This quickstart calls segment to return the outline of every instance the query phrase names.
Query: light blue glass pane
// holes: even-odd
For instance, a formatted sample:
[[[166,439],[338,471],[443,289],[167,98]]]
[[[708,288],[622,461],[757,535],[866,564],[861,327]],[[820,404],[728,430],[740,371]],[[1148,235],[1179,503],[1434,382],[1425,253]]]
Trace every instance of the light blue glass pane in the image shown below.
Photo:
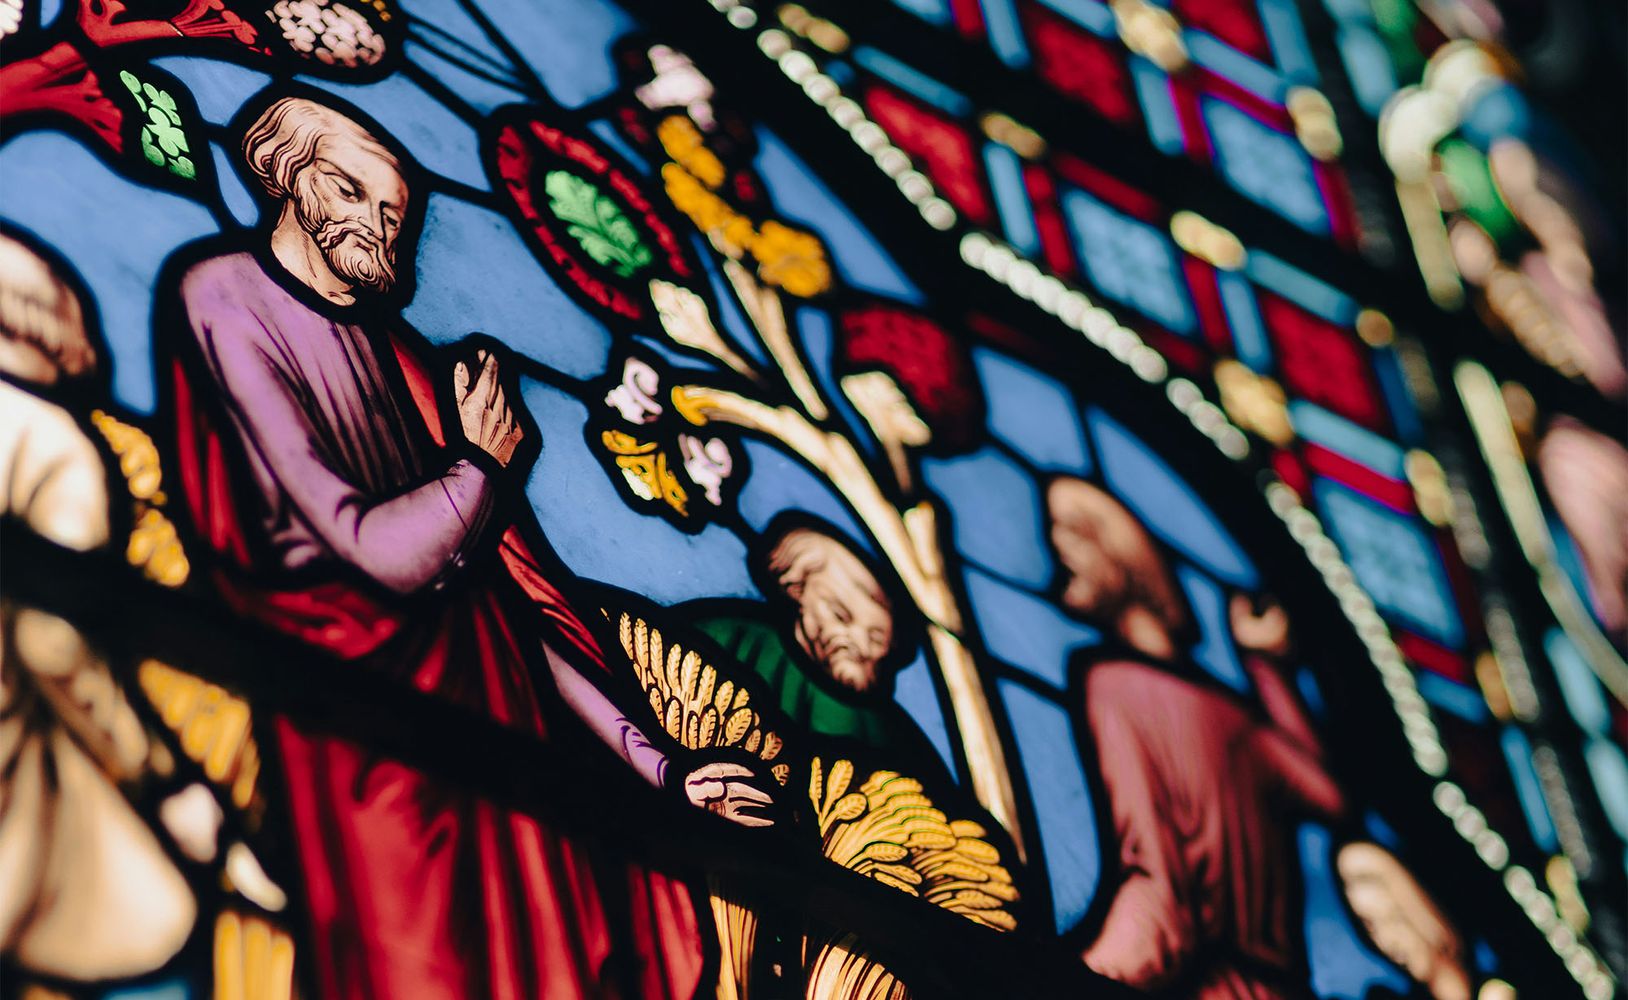
[[[607,94],[616,86],[616,73],[608,52],[613,42],[636,27],[634,20],[618,6],[594,0],[530,0],[522,5],[502,0],[472,0],[490,22],[501,23],[503,34],[542,80],[552,99],[571,109]]]
[[[780,214],[789,221],[799,221],[815,229],[830,250],[836,272],[851,286],[921,305],[923,294],[914,286],[849,209],[823,184],[797,155],[767,128],[756,129],[759,150],[755,163]]]
[[[488,189],[485,169],[481,160],[480,141],[475,129],[405,76],[394,74],[377,83],[358,85],[301,77],[302,82],[328,90],[375,118],[408,152],[425,169],[480,190]]]
[[[1252,249],[1246,259],[1246,271],[1250,279],[1303,308],[1336,324],[1349,325],[1360,311],[1355,301],[1338,290],[1288,263],[1262,250]]]
[[[1182,35],[1194,63],[1234,83],[1268,102],[1281,103],[1288,85],[1269,67],[1260,63],[1209,34],[1195,29],[1187,29]]]
[[[1508,84],[1498,84],[1477,97],[1465,114],[1461,127],[1463,136],[1484,151],[1496,139],[1505,137],[1526,138],[1532,131],[1532,111],[1518,88]]]
[[[721,369],[709,357],[688,351],[680,347],[670,340],[652,337],[642,334],[635,334],[632,339],[634,344],[664,361],[674,368],[690,371],[716,372]]]
[[[1553,667],[1565,703],[1580,727],[1595,735],[1607,735],[1610,724],[1610,713],[1600,683],[1576,646],[1566,634],[1558,628],[1551,628],[1544,636],[1544,649]]]
[[[1084,917],[1096,890],[1102,866],[1096,821],[1087,777],[1078,752],[1070,712],[1013,682],[1001,681],[998,686],[1011,720],[1023,770],[1031,791],[1052,895],[1055,926],[1060,933],[1072,928]]]
[[[1177,577],[1185,592],[1200,632],[1200,641],[1192,650],[1193,659],[1209,673],[1239,693],[1250,691],[1251,684],[1234,647],[1230,631],[1227,594],[1207,575],[1183,563],[1177,567]]]
[[[50,26],[61,10],[61,0],[41,0],[39,7],[39,24],[43,27]]]
[[[1268,372],[1272,363],[1272,351],[1259,312],[1253,288],[1247,280],[1236,272],[1217,269],[1216,275],[1223,306],[1229,322],[1239,360],[1258,372]]]
[[[100,1000],[189,1000],[194,995],[185,979],[171,978],[136,986],[125,986],[113,988],[102,994]]]
[[[1489,709],[1480,694],[1475,690],[1429,671],[1420,671],[1417,675],[1417,683],[1421,696],[1433,706],[1473,723],[1481,724],[1490,720]]]
[[[1071,396],[1059,383],[990,349],[974,349],[973,357],[985,395],[991,432],[1039,469],[1083,475],[1089,474],[1091,464],[1085,448],[1084,432]]]
[[[193,56],[166,56],[153,59],[153,64],[178,78],[191,93],[201,115],[207,122],[224,125],[236,114],[245,102],[269,84],[271,79],[268,74],[223,61]]]
[[[809,306],[801,306],[796,309],[794,321],[801,340],[804,356],[819,389],[843,423],[853,430],[855,439],[864,453],[874,456],[880,449],[867,423],[854,409],[839,384],[834,374],[835,334],[830,314],[824,310]]]
[[[952,777],[958,775],[950,735],[935,687],[932,671],[928,664],[924,653],[918,652],[916,658],[896,675],[894,685],[894,699],[911,717],[926,736],[942,759]]]
[[[1000,581],[989,575],[968,567],[964,575],[967,596],[984,645],[995,658],[1016,667],[1061,691],[1067,689],[1069,661],[1075,652],[1101,642],[1098,631],[1065,615],[1050,601]]]
[[[1431,539],[1412,519],[1394,512],[1341,485],[1319,478],[1312,487],[1326,518],[1332,536],[1345,555],[1359,583],[1383,611],[1444,644],[1457,649],[1463,641],[1463,632],[1444,570]]]
[[[614,481],[587,446],[583,430],[588,415],[584,403],[563,391],[526,378],[520,383],[524,402],[546,439],[526,486],[526,495],[548,540],[567,567],[577,575],[638,593],[666,605],[707,597],[760,597],[749,575],[747,549],[735,535],[714,524],[696,535],[684,534],[659,517],[633,509],[624,499],[624,487]]]
[[[1326,282],[1321,282],[1297,267],[1258,249],[1252,249],[1244,263],[1250,280],[1285,298],[1308,312],[1346,327],[1355,318],[1359,308],[1352,298]]]
[[[648,175],[653,172],[652,166],[647,159],[624,140],[621,134],[611,122],[605,119],[596,119],[588,123],[588,127],[598,139],[620,156],[638,173]]]
[[[1522,810],[1525,815],[1534,841],[1541,850],[1552,853],[1558,850],[1557,835],[1543,793],[1541,784],[1532,761],[1532,748],[1523,733],[1513,726],[1506,726],[1500,735],[1500,743],[1508,765]]]
[[[1088,413],[1099,459],[1112,490],[1154,534],[1226,582],[1249,590],[1259,585],[1256,571],[1241,549],[1192,489],[1163,461],[1121,425],[1095,407]]]
[[[450,196],[433,193],[429,200],[417,255],[417,289],[403,316],[434,343],[455,342],[476,331],[491,335],[522,355],[577,378],[593,377],[605,371],[610,345],[609,333],[599,321],[571,300],[545,271],[504,216]]]
[[[1609,822],[1619,838],[1628,840],[1628,760],[1623,751],[1608,738],[1594,737],[1589,740],[1585,748],[1585,760],[1597,794]]]
[[[1114,16],[1108,5],[1097,0],[1039,0],[1040,3],[1067,18],[1089,31],[1102,37],[1114,37],[1117,33]]]
[[[719,266],[716,256],[704,238],[696,232],[691,238],[692,246],[705,271],[719,312],[714,321],[729,343],[740,350],[745,356],[761,365],[769,364],[768,355],[760,342]]]
[[[1310,714],[1317,719],[1325,719],[1327,715],[1327,705],[1314,672],[1308,667],[1301,666],[1294,674],[1295,685]]]
[[[1411,444],[1422,442],[1424,431],[1400,366],[1400,360],[1392,348],[1379,348],[1370,352],[1374,370],[1398,436],[1404,442]]]
[[[1383,986],[1402,994],[1411,989],[1411,981],[1367,944],[1361,931],[1353,924],[1343,900],[1343,892],[1332,860],[1332,834],[1325,828],[1313,823],[1300,826],[1298,836],[1306,899],[1304,933],[1314,993],[1320,997],[1358,998],[1368,995],[1370,989]]]
[[[1357,101],[1366,113],[1377,118],[1398,86],[1393,66],[1384,42],[1375,31],[1364,25],[1343,25],[1338,31],[1337,39],[1342,61],[1351,80]]]
[[[1250,199],[1274,211],[1309,232],[1323,234],[1330,230],[1327,212],[1313,172],[1311,159],[1295,138],[1268,127],[1246,113],[1222,101],[1207,99],[1202,102],[1202,111],[1213,142],[1217,166],[1232,186]]]
[[[1603,625],[1599,610],[1595,605],[1592,588],[1582,564],[1575,541],[1557,514],[1552,511],[1545,516],[1553,542],[1557,561],[1562,571],[1595,619],[1597,623]]]
[[[481,28],[460,0],[399,0],[399,6],[413,19],[408,28],[413,34],[420,35],[440,47],[444,47],[460,58],[482,64],[484,68],[503,71],[505,75],[515,76],[515,68],[489,36]],[[452,41],[442,38],[442,34],[451,37]]]
[[[1044,537],[1042,500],[1034,481],[1018,466],[995,449],[987,447],[970,455],[948,459],[926,459],[921,466],[926,485],[943,499],[952,522],[955,548],[969,561],[1034,590],[1044,589],[1052,578],[1052,559]]]
[[[1093,283],[1107,296],[1132,307],[1178,333],[1191,333],[1197,324],[1172,243],[1159,229],[1109,207],[1081,190],[1069,188],[1061,196],[1079,254]]]
[[[990,46],[1000,60],[1009,67],[1020,69],[1029,65],[1029,53],[1013,0],[980,0]]]
[[[429,73],[479,113],[488,114],[502,106],[527,100],[524,92],[516,87],[503,86],[470,72],[462,66],[442,56],[439,46],[433,49],[410,38],[405,43],[403,51],[406,58]],[[454,54],[466,59],[456,48],[441,42]]]
[[[1400,850],[1402,843],[1401,836],[1383,817],[1380,813],[1370,810],[1363,815],[1363,826],[1369,837],[1379,844],[1394,852]]]
[[[1136,55],[1128,59],[1139,100],[1153,145],[1166,155],[1180,155],[1185,148],[1185,137],[1170,93],[1168,77],[1149,61]]]
[[[756,531],[763,532],[777,514],[794,510],[807,512],[832,524],[841,535],[861,549],[871,551],[872,547],[868,536],[824,479],[814,474],[803,464],[772,445],[752,439],[742,439],[741,446],[749,465],[749,472],[738,495],[738,509],[743,520]]]
[[[852,50],[851,56],[854,62],[909,93],[957,118],[971,114],[972,105],[969,99],[954,89],[877,49],[866,46],[859,46]]]
[[[989,180],[1004,233],[1013,247],[1026,256],[1033,256],[1039,253],[1040,247],[1038,233],[1023,179],[1021,162],[1014,151],[1003,145],[991,142],[985,144],[983,154]]]
[[[953,13],[947,0],[892,0],[897,6],[937,26],[944,27],[951,25]]]
[[[0,148],[0,172],[7,194],[3,202],[4,217],[34,234],[74,264],[95,301],[111,356],[100,363],[111,367],[113,394],[122,405],[141,413],[151,413],[155,400],[151,347],[151,327],[154,287],[161,264],[179,246],[217,231],[216,221],[202,205],[178,196],[139,186],[115,174],[77,141],[61,133],[40,131],[17,135]],[[109,217],[110,206],[117,206],[117,219]]]
[[[1306,440],[1338,453],[1395,480],[1405,481],[1405,452],[1394,443],[1345,418],[1304,400],[1289,403],[1289,411],[1295,432]]]
[[[1302,22],[1292,0],[1257,0],[1258,9],[1279,68],[1285,76],[1296,82],[1313,83],[1318,79],[1318,72],[1309,49]]]
[[[1373,18],[1372,10],[1368,0],[1324,0],[1324,6],[1336,20],[1346,21],[1351,20],[1371,22]]]
[[[235,220],[244,227],[252,227],[259,221],[259,207],[249,189],[245,186],[237,169],[239,160],[218,143],[210,143],[217,178],[221,188],[223,202]]]

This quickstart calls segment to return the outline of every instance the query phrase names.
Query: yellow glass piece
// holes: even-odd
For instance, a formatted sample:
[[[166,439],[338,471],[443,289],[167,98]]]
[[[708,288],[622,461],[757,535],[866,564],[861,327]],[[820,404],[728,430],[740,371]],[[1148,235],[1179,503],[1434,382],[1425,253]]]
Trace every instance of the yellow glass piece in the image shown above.
[[[246,809],[254,801],[259,767],[258,749],[252,737],[252,717],[248,704],[217,686],[155,660],[146,660],[138,668],[139,684],[164,723],[176,733],[183,752],[202,767],[210,781],[231,789],[231,799],[238,808]]]
[[[1032,129],[999,112],[989,112],[981,116],[980,125],[985,134],[993,140],[1007,146],[1025,158],[1036,160],[1044,156],[1048,149],[1044,139]]]
[[[1298,140],[1313,157],[1325,161],[1336,159],[1343,150],[1343,141],[1339,131],[1331,104],[1321,92],[1312,87],[1292,87],[1287,93],[1286,106],[1292,119]]]
[[[1394,342],[1395,334],[1394,326],[1385,314],[1375,309],[1363,309],[1359,313],[1355,322],[1356,333],[1369,347],[1379,348],[1387,347]]]
[[[258,916],[226,910],[217,918],[214,943],[215,1000],[292,1000],[294,993],[293,973],[294,961],[294,945],[287,932]]]
[[[1223,270],[1236,270],[1244,264],[1247,255],[1244,246],[1233,233],[1194,212],[1183,210],[1175,213],[1170,220],[1170,230],[1173,238],[1183,250]]]
[[[758,262],[760,279],[797,297],[811,297],[827,290],[831,284],[831,270],[822,242],[810,233],[770,219],[759,228],[677,161],[663,165],[661,172],[666,193],[676,208],[687,216],[725,256],[738,260],[748,252]]]
[[[601,441],[615,457],[615,462],[632,492],[641,499],[648,501],[662,500],[681,515],[687,516],[687,493],[670,467],[666,453],[654,442],[643,442],[624,432],[612,430],[602,432]]]
[[[1454,508],[1452,496],[1444,471],[1437,460],[1427,452],[1416,449],[1408,452],[1404,463],[1405,473],[1413,491],[1416,503],[1422,516],[1433,525],[1443,528],[1452,522]]]
[[[726,169],[721,161],[705,144],[701,133],[687,115],[678,114],[665,117],[657,127],[657,136],[668,156],[709,188],[717,189],[726,178]]]
[[[1286,445],[1295,438],[1292,422],[1287,412],[1285,391],[1271,378],[1257,374],[1241,363],[1231,359],[1224,359],[1216,363],[1214,372],[1223,408],[1235,424],[1257,434],[1279,448]]]
[[[767,762],[779,756],[784,741],[776,734],[763,728],[762,716],[750,706],[750,692],[729,679],[721,679],[718,671],[697,652],[665,638],[660,628],[624,612],[617,619],[619,639],[652,710],[670,736],[688,748],[739,747]],[[782,764],[770,768],[777,780],[784,785],[790,770]]]
[[[1176,73],[1188,64],[1188,54],[1181,36],[1181,26],[1168,11],[1145,0],[1111,0],[1111,8],[1114,15],[1118,32],[1125,45],[1134,52],[1147,58],[1167,73]]]

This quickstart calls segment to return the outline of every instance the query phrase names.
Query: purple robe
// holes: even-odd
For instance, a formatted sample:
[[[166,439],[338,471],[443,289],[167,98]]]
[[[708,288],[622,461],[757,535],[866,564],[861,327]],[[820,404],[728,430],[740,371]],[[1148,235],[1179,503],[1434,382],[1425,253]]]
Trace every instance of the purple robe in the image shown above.
[[[222,593],[241,610],[333,653],[538,734],[546,732],[532,664],[548,663],[562,698],[646,779],[659,785],[667,760],[580,672],[537,638],[539,623],[583,661],[605,666],[593,637],[511,527],[498,544],[501,569],[451,585],[494,512],[493,486],[486,473],[466,459],[437,463],[439,424],[428,374],[399,345],[350,321],[349,309],[309,305],[282,287],[250,253],[200,261],[181,280],[181,298],[205,366],[203,381],[175,366],[179,474],[195,523],[209,544],[251,572],[249,582],[225,569],[215,577]],[[276,731],[312,926],[312,956],[319,995],[330,998],[588,996],[607,990],[612,937],[599,890],[626,892],[632,963],[641,996],[689,997],[700,977],[699,930],[684,886],[632,866],[600,870],[572,844],[528,817],[503,811],[350,744],[279,721]],[[219,437],[234,432],[252,474],[248,484],[232,483]],[[409,609],[357,581],[353,570],[395,595],[447,588],[435,602]],[[221,400],[233,427],[215,429],[193,392]],[[253,531],[269,544],[252,549],[243,536]],[[237,506],[244,485],[255,509]]]

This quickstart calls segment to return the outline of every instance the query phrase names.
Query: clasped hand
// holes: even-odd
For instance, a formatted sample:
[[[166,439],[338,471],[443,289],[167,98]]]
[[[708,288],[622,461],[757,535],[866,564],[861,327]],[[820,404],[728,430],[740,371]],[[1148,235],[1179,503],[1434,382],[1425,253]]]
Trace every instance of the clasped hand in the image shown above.
[[[508,403],[499,376],[496,354],[482,349],[477,351],[476,360],[481,369],[472,381],[469,366],[463,362],[456,363],[454,374],[454,396],[464,436],[469,442],[488,454],[501,466],[507,467],[525,432]]]

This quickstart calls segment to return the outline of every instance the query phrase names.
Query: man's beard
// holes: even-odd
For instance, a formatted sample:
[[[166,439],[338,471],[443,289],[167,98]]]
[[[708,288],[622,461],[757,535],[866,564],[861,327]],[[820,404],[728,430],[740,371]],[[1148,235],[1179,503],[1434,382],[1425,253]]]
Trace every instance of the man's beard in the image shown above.
[[[861,692],[868,690],[876,681],[877,666],[875,661],[861,654],[850,639],[835,629],[827,629],[805,616],[801,620],[797,629],[811,658],[823,667],[829,677],[842,686]]]
[[[314,199],[309,196],[297,200],[297,212],[302,226],[313,238],[330,269],[338,276],[356,285],[377,293],[387,292],[394,286],[396,277],[393,265],[393,247],[387,247],[380,236],[357,221],[322,217],[315,212],[308,212]]]

